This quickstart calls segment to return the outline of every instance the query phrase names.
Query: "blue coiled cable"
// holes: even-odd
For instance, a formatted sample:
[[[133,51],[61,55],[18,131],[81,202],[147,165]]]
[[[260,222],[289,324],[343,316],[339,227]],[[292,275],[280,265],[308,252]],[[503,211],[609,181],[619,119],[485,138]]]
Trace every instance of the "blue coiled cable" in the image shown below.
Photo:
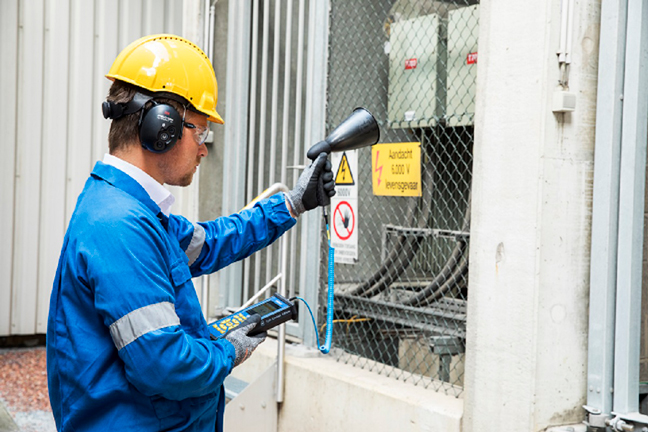
[[[326,355],[330,350],[332,341],[333,323],[334,301],[334,249],[331,245],[329,240],[328,272],[327,317],[326,326],[327,324],[326,333],[326,338],[324,346],[319,346],[319,350]]]
[[[328,261],[328,282],[327,305],[326,336],[324,345],[320,345],[319,336],[319,332],[311,309],[306,300],[300,297],[292,297],[295,299],[301,300],[307,307],[313,323],[317,340],[318,349],[324,354],[328,354],[331,348],[333,327],[334,301],[334,253],[335,249],[331,246],[330,233],[328,220],[328,216],[326,212],[326,208],[324,208],[323,215],[325,219],[329,250]]]

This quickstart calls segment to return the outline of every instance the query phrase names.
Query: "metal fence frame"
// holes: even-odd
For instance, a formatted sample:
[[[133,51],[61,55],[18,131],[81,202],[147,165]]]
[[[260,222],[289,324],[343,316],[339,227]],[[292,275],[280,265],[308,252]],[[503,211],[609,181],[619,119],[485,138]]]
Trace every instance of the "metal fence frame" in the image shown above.
[[[648,416],[639,414],[639,357],[641,324],[641,303],[644,215],[645,201],[646,142],[648,138],[648,91],[644,84],[648,78],[648,7],[640,0],[619,0],[602,3],[600,63],[614,66],[599,68],[592,226],[592,256],[591,260],[587,407],[589,424],[599,427],[613,426],[615,430],[625,430],[625,421],[648,425]]]
[[[228,77],[227,96],[228,106],[223,173],[223,214],[237,212],[274,182],[291,187],[296,182],[306,150],[324,135],[326,57],[328,40],[327,25],[322,25],[322,18],[327,16],[328,2],[299,0],[247,0],[230,4],[228,31]],[[300,217],[299,226],[287,233],[289,248],[288,262],[283,270],[275,244],[241,262],[220,271],[220,285],[228,288],[221,292],[219,303],[221,307],[240,305],[280,274],[289,294],[300,293],[313,307],[317,305],[317,266],[320,251],[311,245],[319,241],[320,216],[311,212]],[[289,335],[302,339],[307,345],[315,346],[312,325],[289,323],[286,328]],[[310,323],[309,313],[301,308],[299,323]],[[279,166],[275,171],[267,167]]]

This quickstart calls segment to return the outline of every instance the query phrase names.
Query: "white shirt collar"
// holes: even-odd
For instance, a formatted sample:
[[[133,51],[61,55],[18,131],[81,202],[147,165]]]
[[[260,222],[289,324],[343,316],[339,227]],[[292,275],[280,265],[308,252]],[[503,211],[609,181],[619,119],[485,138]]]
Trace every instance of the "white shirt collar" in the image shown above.
[[[108,154],[104,154],[103,163],[115,167],[131,177],[139,183],[145,190],[153,201],[159,206],[161,210],[166,216],[170,216],[170,210],[175,201],[175,197],[163,186],[148,174],[139,168],[115,156]]]

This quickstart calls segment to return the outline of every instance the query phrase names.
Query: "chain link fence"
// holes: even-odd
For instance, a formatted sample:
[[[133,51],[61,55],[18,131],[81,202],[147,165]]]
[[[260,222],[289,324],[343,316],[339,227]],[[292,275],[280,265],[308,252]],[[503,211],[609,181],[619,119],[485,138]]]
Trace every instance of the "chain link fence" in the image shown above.
[[[458,396],[463,387],[468,266],[470,194],[479,7],[476,1],[465,0],[445,2],[426,0],[331,0],[327,112],[327,133],[331,131],[358,106],[366,107],[378,120],[381,131],[380,143],[421,143],[421,197],[374,196],[372,185],[372,153],[370,148],[358,149],[357,200],[358,259],[352,264],[335,264],[335,329],[333,333],[334,352],[339,361]],[[322,338],[325,331],[327,262],[322,260],[320,327]],[[327,257],[328,241],[322,236],[322,257]]]

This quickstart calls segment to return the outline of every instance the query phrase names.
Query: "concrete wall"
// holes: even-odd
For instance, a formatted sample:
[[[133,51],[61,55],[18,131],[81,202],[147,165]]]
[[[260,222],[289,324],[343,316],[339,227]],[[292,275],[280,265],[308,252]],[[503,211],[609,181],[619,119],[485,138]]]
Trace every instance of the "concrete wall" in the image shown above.
[[[460,432],[463,408],[463,400],[377,374],[369,370],[338,362],[330,355],[324,356],[315,350],[307,349],[300,345],[290,345],[286,346],[285,399],[279,410],[278,432],[329,431],[431,431]],[[269,339],[258,348],[250,359],[232,371],[232,375],[247,382],[251,382],[276,360],[277,345],[275,339]],[[231,406],[236,409],[235,403]]]
[[[223,180],[222,176],[224,135],[224,125],[211,124],[211,128],[214,133],[213,143],[207,143],[209,151],[208,157],[201,163],[200,172],[200,197],[199,220],[209,220],[214,219],[222,215],[222,186]],[[226,122],[227,120],[227,102],[225,96],[227,81],[226,71],[227,65],[227,28],[229,4],[229,0],[222,0],[215,3],[215,23],[213,59],[213,64],[218,84],[218,99],[217,110]]]
[[[580,422],[584,416],[586,380],[589,263],[598,41],[600,1],[591,0],[577,1],[574,22],[570,90],[577,94],[577,108],[572,114],[554,114],[551,110],[551,100],[559,79],[556,54],[560,32],[560,1],[536,2],[503,1],[481,1],[476,133],[473,187],[469,294],[465,388],[464,431],[544,430],[547,426]]]
[[[209,220],[222,216],[223,188],[223,162],[225,125],[211,124],[211,129],[214,134],[213,142],[206,144],[209,151],[208,157],[204,159],[199,170],[199,179],[200,183],[198,220],[202,221]],[[228,119],[227,102],[225,97],[227,85],[227,52],[228,48],[227,39],[227,29],[229,6],[229,0],[222,0],[215,3],[213,65],[218,85],[218,97],[217,110],[226,123]],[[204,276],[203,282],[208,288],[207,305],[203,305],[208,317],[212,316],[218,303],[220,285],[218,274]],[[195,286],[199,286],[195,281]]]

